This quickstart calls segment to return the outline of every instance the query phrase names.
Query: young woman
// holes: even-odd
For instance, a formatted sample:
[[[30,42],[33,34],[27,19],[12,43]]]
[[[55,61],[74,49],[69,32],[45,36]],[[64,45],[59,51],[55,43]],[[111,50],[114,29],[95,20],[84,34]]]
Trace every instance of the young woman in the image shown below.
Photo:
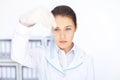
[[[30,19],[26,19],[26,17],[23,17],[24,18],[20,19],[20,22],[24,27],[23,26],[24,29],[18,30],[13,39],[12,48],[12,53],[11,57],[13,60],[18,62],[26,66],[37,69],[39,78],[39,80],[94,80],[94,76],[92,59],[73,42],[73,38],[75,33],[77,29],[77,21],[75,12],[68,6],[64,5],[61,5],[56,7],[51,11],[54,17],[54,19],[53,20],[52,16],[46,14],[38,15],[41,16],[43,15],[47,17],[46,19],[47,21],[43,20],[46,18],[38,17],[36,18],[43,18],[39,20],[33,20],[33,18],[29,18],[32,15],[26,16]],[[25,31],[25,27],[26,25],[28,29],[28,27],[33,26],[38,23],[35,21],[39,21],[41,23],[45,24],[46,21],[46,24],[50,24],[50,25],[52,29],[53,38],[54,38],[52,49],[49,46],[45,48],[39,48],[33,49],[31,50],[27,48],[27,41],[28,43],[27,33],[30,32],[26,29]],[[49,17],[51,17],[52,18],[48,20]],[[49,25],[44,25],[47,26]],[[21,44],[22,41],[22,46]],[[51,14],[50,12],[49,14]],[[35,14],[34,16],[36,16]],[[55,27],[52,27],[53,26]]]

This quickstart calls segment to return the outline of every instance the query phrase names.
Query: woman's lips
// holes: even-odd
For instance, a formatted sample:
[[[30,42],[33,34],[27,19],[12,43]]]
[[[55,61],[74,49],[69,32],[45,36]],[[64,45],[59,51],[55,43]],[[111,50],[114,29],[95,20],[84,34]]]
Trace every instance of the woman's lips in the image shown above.
[[[64,41],[59,41],[59,43],[67,43],[67,41],[66,41],[62,40]]]

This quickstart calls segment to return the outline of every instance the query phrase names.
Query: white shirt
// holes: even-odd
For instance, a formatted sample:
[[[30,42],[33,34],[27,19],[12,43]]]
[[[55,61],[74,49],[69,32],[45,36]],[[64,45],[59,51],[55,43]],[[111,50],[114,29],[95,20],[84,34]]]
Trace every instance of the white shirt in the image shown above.
[[[64,68],[68,66],[68,64],[69,66],[71,62],[72,62],[75,55],[74,50],[74,45],[73,47],[70,51],[66,53],[62,50],[60,49],[56,46],[57,47],[57,51],[60,63],[61,67]]]

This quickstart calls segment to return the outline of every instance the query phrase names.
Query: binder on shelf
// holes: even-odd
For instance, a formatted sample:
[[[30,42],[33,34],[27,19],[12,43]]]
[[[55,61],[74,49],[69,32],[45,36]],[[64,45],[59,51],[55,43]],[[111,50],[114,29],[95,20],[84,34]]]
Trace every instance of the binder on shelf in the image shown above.
[[[16,78],[16,70],[14,66],[0,66],[0,80],[15,80]]]

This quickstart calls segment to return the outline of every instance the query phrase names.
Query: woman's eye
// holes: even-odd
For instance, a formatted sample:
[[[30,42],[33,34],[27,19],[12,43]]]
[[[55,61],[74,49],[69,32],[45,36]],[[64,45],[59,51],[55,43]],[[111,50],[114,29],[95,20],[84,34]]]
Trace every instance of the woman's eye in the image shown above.
[[[57,29],[54,29],[54,31],[58,31],[60,29],[55,28]]]

